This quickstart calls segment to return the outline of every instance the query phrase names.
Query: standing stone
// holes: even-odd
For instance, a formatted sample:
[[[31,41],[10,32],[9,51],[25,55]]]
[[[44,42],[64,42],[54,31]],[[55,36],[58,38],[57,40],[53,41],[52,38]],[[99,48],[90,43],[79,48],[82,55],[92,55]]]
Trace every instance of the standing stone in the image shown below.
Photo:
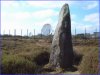
[[[73,52],[72,41],[71,32],[71,28],[70,13],[68,4],[65,4],[62,8],[60,12],[58,24],[54,35],[51,48],[51,52],[49,61],[50,65],[52,65],[53,68],[58,68],[56,67],[64,68],[71,67],[73,63]]]

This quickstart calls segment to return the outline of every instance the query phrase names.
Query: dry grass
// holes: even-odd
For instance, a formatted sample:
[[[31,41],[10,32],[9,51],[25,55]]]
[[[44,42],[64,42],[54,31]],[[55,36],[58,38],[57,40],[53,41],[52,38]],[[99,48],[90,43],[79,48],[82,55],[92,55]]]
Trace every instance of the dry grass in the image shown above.
[[[90,51],[98,50],[98,42],[94,40],[89,41],[85,42],[84,41],[77,44],[73,47],[75,52],[77,53],[75,54],[79,56],[75,57],[78,59],[78,65],[74,64],[74,66],[78,69],[74,71],[69,70],[71,71],[59,69],[55,70],[51,70],[49,69],[48,71],[48,66],[44,66],[48,63],[49,59],[50,50],[51,42],[50,42],[46,39],[47,40],[39,39],[34,39],[36,40],[32,39],[7,39],[9,40],[5,39],[7,40],[2,40],[2,49],[3,53],[2,60],[2,69],[3,67],[2,73],[18,73],[16,74],[21,73],[43,73],[41,74],[45,73],[47,74],[49,73],[54,74],[58,73],[73,74],[79,74],[82,72],[78,71],[82,69],[78,68],[82,65],[83,61],[86,61],[83,59],[87,57],[85,57],[89,52],[90,54]],[[83,58],[80,58],[81,55],[83,55]],[[92,63],[95,64],[95,63],[96,62]],[[43,68],[47,67],[46,68],[46,69]],[[19,66],[21,67],[18,67]]]
[[[36,44],[37,40],[32,39],[34,40],[28,39],[22,39],[24,40],[17,39],[17,41],[13,40],[14,39],[10,39],[8,40],[2,40],[2,52],[3,50],[2,59],[2,69],[3,67],[2,73],[35,73],[35,71],[37,68],[42,66],[42,65],[47,63],[48,62],[49,54],[49,47],[47,46],[45,46],[41,44],[41,47],[37,42]],[[39,66],[38,63],[41,63]],[[48,60],[47,61],[43,61],[44,60]],[[48,42],[47,45],[49,44]],[[41,60],[42,60],[42,61],[38,61]],[[26,64],[26,68],[25,66]],[[43,58],[40,58],[41,57]],[[28,71],[29,70],[31,71]]]
[[[98,68],[99,63],[98,50],[98,48],[93,47],[92,49],[83,56],[83,59],[80,64],[79,69],[80,73],[85,74],[98,74],[99,70],[99,66]]]

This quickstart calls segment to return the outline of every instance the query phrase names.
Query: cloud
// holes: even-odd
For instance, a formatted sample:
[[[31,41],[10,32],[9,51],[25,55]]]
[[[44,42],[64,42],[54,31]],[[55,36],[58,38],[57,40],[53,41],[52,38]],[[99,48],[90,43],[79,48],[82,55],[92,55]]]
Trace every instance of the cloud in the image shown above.
[[[53,10],[54,9],[50,10],[52,9],[44,9],[46,10],[41,10],[33,12],[32,15],[35,19],[44,19],[56,16],[58,16],[58,12]]]
[[[6,22],[4,23],[9,22],[10,23],[14,22],[15,23],[20,22],[26,20],[27,20],[31,17],[30,13],[26,12],[21,12],[13,13],[5,12],[1,12],[1,18],[2,22]]]
[[[71,5],[75,2],[73,1],[16,1],[18,0],[14,1],[13,0],[11,1],[1,1],[1,6],[5,8],[11,8],[9,7],[14,8],[16,8],[24,6],[29,7],[35,7],[33,8],[37,7],[35,8],[42,8],[40,9],[44,8],[48,8],[46,9],[50,8],[49,9],[53,8],[57,8],[62,7],[63,4],[68,3],[70,5]]]
[[[48,8],[58,8],[62,6],[63,4],[68,3],[70,5],[74,3],[74,1],[26,1],[27,5],[30,6],[35,7]],[[38,3],[38,4],[37,5],[37,3]]]
[[[20,30],[22,29],[23,31],[23,35],[27,33],[27,31],[25,30],[29,29],[29,32],[34,32],[34,28],[36,30],[36,34],[40,33],[41,31],[42,26],[47,23],[51,24],[53,30],[55,30],[55,29],[57,25],[59,12],[61,7],[64,5],[62,4],[68,3],[71,7],[69,8],[73,10],[74,5],[77,7],[77,4],[76,6],[75,1],[2,1],[1,6],[1,21],[2,33],[4,29],[5,30],[7,31],[5,32],[9,32],[9,28],[12,32],[11,33],[13,34],[15,28],[18,31],[16,32],[20,34]],[[84,32],[85,27],[89,30],[91,31],[94,28],[99,25],[98,19],[99,15],[98,15],[99,13],[88,14],[86,13],[85,17],[84,17],[83,22],[76,22],[78,21],[77,14],[77,12],[75,15],[74,11],[71,12],[74,14],[71,14],[72,26],[72,30],[73,32],[76,26],[79,31],[79,33]],[[95,8],[97,6],[95,1],[95,3],[90,4],[86,5],[86,8],[89,9]],[[82,16],[84,16],[83,13],[82,12]],[[81,12],[80,14],[78,14],[80,17]],[[95,24],[97,25],[92,25]],[[92,5],[94,6],[91,6]],[[83,12],[83,9],[82,10]]]
[[[85,16],[83,20],[86,22],[95,23],[95,24],[99,24],[99,13],[91,13],[93,14],[89,14]]]
[[[9,8],[10,7],[14,7],[18,8],[19,7],[19,3],[16,1],[1,1],[1,7]]]
[[[8,13],[4,12],[6,13],[2,12],[1,15],[1,26],[2,30],[1,28],[2,34],[5,29],[7,34],[9,30],[9,28],[12,32],[11,31],[12,35],[15,28],[17,31],[17,33],[21,34],[20,33],[21,28],[22,29],[24,33],[23,34],[23,35],[26,34],[26,30],[29,29],[30,33],[31,31],[32,33],[34,28],[36,30],[36,34],[40,33],[41,31],[42,26],[47,23],[51,24],[52,26],[54,22],[54,20],[53,22],[52,16],[56,16],[58,14],[54,12],[56,11],[50,10],[42,10],[40,13],[40,9],[39,11],[28,13],[30,12],[21,12],[17,13],[19,12],[15,13]],[[34,16],[33,14],[34,12]],[[37,17],[37,21],[36,19]]]
[[[11,20],[13,22],[18,22],[29,21],[30,22],[32,20],[39,21],[43,21],[49,18],[53,18],[58,16],[58,12],[50,9],[46,9],[44,10],[40,10],[32,12],[22,12],[12,13],[14,12],[10,13],[6,12],[1,12],[1,16],[2,22],[6,21],[4,22],[10,22],[11,24]]]
[[[71,14],[71,20],[72,20],[76,19],[77,15],[75,14]]]
[[[75,27],[76,29],[77,34],[80,33],[84,33],[85,31],[86,28],[87,33],[92,33],[97,29],[99,32],[99,25],[94,25],[93,23],[91,24],[85,23],[81,21],[81,22],[72,21],[71,25],[72,33],[75,34]]]
[[[89,3],[83,8],[87,10],[95,8],[98,6],[98,2],[97,1],[93,1]]]

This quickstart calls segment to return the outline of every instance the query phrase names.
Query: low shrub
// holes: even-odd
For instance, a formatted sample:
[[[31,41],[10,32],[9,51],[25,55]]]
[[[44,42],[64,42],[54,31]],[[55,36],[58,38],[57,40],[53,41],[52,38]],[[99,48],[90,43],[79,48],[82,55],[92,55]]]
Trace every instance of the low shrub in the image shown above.
[[[41,66],[47,64],[49,62],[49,58],[50,54],[47,52],[45,51],[41,53],[34,58],[34,63],[35,61],[37,65]]]
[[[15,55],[8,55],[10,56],[6,55],[4,57],[3,55],[2,62],[2,74],[18,74],[19,73],[20,74],[25,73],[23,74],[30,73],[34,73],[36,68],[37,68],[36,64],[22,57],[19,57]]]
[[[74,59],[73,64],[75,65],[79,65],[82,59],[83,55],[83,54],[76,50],[74,50]]]
[[[17,56],[24,57],[26,59],[33,62],[36,62],[36,64],[38,59],[37,58],[40,58],[39,60],[41,61],[43,59],[45,63],[45,61],[47,61],[49,59],[49,55],[50,53],[48,48],[45,48],[45,47],[39,47],[38,45],[36,48],[33,49],[33,50],[32,49],[29,51],[20,52],[20,53],[16,54]],[[40,57],[41,57],[41,58]],[[45,59],[45,60],[44,59]]]
[[[99,61],[98,54],[98,49],[93,50],[89,51],[86,55],[84,55],[81,63],[79,67],[80,73],[83,74],[98,74],[99,70],[98,65]]]

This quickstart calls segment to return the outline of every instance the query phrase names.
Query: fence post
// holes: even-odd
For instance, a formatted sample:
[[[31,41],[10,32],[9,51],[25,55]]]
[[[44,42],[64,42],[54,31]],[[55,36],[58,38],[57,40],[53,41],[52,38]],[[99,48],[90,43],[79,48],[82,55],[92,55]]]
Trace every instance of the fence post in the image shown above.
[[[35,38],[35,28],[34,30],[34,40]]]
[[[5,34],[5,29],[3,32],[4,36]]]
[[[96,39],[97,27],[95,30],[95,41]]]
[[[42,29],[41,31],[41,40],[42,38]]]
[[[85,28],[85,42],[86,40],[86,26]]]
[[[49,38],[50,36],[50,28],[49,30]]]
[[[27,30],[27,39],[28,37],[28,28]]]
[[[3,34],[3,38],[4,40],[5,31],[4,29]]]
[[[74,38],[76,43],[76,26],[75,28],[75,37]]]
[[[14,36],[16,36],[16,29],[14,29]]]
[[[8,39],[10,40],[10,28],[9,31],[9,37],[8,35],[9,38]]]
[[[21,40],[22,38],[22,28],[21,30]]]
[[[16,29],[14,29],[14,34],[15,46],[16,48]]]

